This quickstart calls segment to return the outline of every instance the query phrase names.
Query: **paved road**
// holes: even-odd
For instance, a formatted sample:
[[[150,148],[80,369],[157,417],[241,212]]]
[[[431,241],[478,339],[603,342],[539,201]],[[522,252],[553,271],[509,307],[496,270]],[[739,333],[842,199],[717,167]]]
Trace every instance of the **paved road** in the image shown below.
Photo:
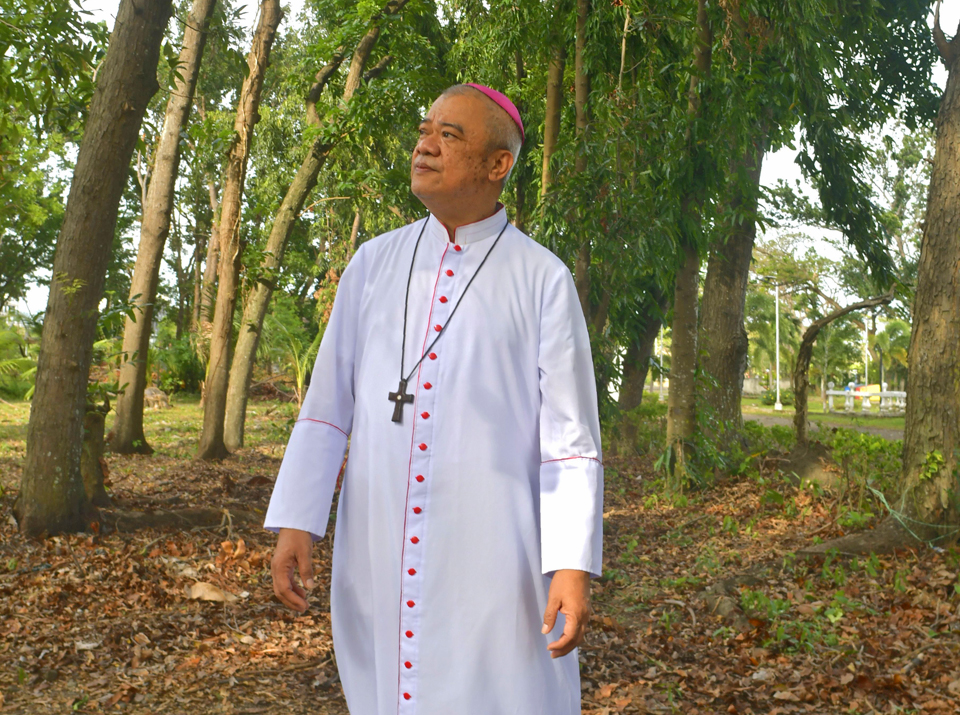
[[[866,433],[874,434],[890,440],[903,440],[903,428],[889,428],[859,425],[850,420],[835,420],[825,419],[821,421],[826,425],[849,428]],[[743,413],[744,420],[758,421],[765,426],[782,425],[793,427],[793,418],[784,416],[757,414]],[[812,432],[817,426],[811,422],[807,424]]]

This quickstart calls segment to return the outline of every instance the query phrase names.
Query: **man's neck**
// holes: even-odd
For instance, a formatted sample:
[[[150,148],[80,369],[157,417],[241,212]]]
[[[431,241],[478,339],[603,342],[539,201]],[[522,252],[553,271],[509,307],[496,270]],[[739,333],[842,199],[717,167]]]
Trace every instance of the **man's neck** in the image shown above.
[[[497,213],[502,206],[499,201],[495,200],[492,206],[488,206],[476,211],[465,214],[455,215],[443,215],[436,212],[431,212],[434,216],[446,229],[448,234],[448,238],[451,243],[455,242],[456,232],[459,227],[468,225],[479,222],[491,217]]]

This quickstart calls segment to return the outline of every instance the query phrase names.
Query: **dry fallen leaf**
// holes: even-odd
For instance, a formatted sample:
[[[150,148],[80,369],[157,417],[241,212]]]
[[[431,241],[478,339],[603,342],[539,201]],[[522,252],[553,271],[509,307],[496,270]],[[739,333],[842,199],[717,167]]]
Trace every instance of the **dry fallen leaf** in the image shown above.
[[[90,642],[76,641],[75,646],[78,651],[89,651],[97,648],[101,644],[98,642]]]
[[[208,582],[196,582],[196,583],[186,586],[184,590],[188,598],[193,599],[232,603],[238,600],[237,596],[225,591],[214,585]]]
[[[788,690],[781,690],[783,691],[778,691],[773,694],[773,698],[779,700],[793,702],[799,702],[800,698],[795,694]]]

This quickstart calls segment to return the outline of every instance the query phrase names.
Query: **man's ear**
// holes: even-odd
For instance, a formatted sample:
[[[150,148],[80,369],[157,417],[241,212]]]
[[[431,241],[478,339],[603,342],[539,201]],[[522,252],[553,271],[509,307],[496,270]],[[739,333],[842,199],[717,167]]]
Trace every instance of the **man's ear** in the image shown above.
[[[514,158],[510,151],[504,149],[500,149],[493,152],[492,157],[493,163],[489,173],[488,178],[491,182],[503,182],[510,172],[511,169],[514,165]]]

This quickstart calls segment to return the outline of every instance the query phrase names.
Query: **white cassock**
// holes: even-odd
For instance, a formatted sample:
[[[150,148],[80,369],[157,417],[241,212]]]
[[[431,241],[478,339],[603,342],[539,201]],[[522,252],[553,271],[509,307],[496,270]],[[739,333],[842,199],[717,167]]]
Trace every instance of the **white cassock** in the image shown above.
[[[427,218],[409,289],[405,372],[427,353],[406,387],[416,400],[405,406],[401,424],[391,421],[395,405],[387,396],[398,388],[406,283],[422,220],[363,243],[343,273],[304,404],[291,434],[265,519],[266,529],[293,528],[310,532],[315,540],[323,537],[349,435],[351,443],[336,516],[331,583],[331,617],[336,658],[348,707],[353,715],[570,715],[581,712],[578,652],[552,660],[545,646],[562,635],[563,615],[549,635],[540,632],[552,573],[561,568],[601,574],[603,472],[596,391],[588,333],[570,271],[554,254],[509,224],[503,208],[492,217],[457,229],[455,244],[436,218]],[[451,312],[503,227],[504,233],[451,319]],[[451,323],[434,346],[428,347],[449,319]]]

